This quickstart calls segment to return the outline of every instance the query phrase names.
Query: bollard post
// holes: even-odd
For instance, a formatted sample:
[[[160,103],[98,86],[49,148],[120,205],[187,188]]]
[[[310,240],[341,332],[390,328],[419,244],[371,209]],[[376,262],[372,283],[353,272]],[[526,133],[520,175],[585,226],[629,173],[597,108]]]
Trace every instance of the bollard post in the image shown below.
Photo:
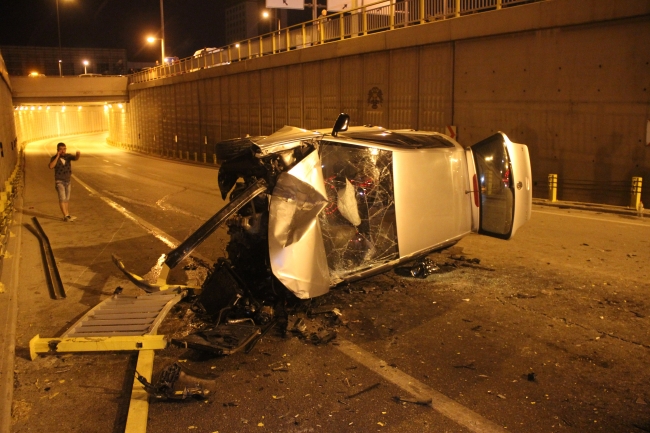
[[[556,202],[557,200],[557,174],[549,174],[548,177],[548,200],[551,202]]]
[[[213,154],[213,164],[216,165],[217,163],[217,158],[216,154]]]
[[[197,152],[194,152],[194,161],[197,162],[198,160],[197,156]]]
[[[205,164],[207,159],[206,158],[206,154],[204,151],[202,154],[203,159],[203,163]]]
[[[189,151],[186,151],[186,159],[189,161],[190,158]]]
[[[631,194],[630,207],[634,209],[639,209],[639,205],[641,200],[642,184],[642,177],[633,177],[631,185]]]

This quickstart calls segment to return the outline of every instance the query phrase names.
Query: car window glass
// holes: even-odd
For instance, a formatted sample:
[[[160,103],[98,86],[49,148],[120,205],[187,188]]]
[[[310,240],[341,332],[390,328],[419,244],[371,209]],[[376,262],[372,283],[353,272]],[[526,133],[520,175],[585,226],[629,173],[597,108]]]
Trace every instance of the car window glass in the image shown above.
[[[497,235],[508,235],[512,228],[514,205],[514,190],[512,184],[512,176],[510,160],[501,135],[496,134],[471,147],[476,163],[480,193],[481,230]]]
[[[368,148],[340,144],[323,140],[320,147],[323,176],[327,193],[328,205],[320,214],[320,220],[329,268],[333,277],[340,277],[398,257],[392,165],[392,151]]]

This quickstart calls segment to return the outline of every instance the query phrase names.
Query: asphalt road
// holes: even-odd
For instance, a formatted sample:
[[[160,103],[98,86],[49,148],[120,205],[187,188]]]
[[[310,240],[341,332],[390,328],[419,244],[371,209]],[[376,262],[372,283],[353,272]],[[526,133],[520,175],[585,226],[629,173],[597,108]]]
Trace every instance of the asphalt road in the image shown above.
[[[649,317],[650,221],[633,217],[535,206],[532,218],[510,242],[472,235],[443,253],[430,255],[433,261],[455,265],[451,272],[432,275],[423,280],[406,278],[391,272],[338,289],[314,301],[314,306],[339,308],[342,320],[333,326],[324,315],[308,321],[311,326],[337,330],[337,339],[318,346],[290,332],[285,338],[272,331],[249,353],[217,358],[190,350],[171,347],[156,353],[155,372],[178,360],[190,374],[184,374],[180,383],[200,383],[211,392],[207,401],[151,402],[147,432],[362,432],[373,431],[398,432],[650,432]],[[44,356],[30,362],[28,344],[32,336],[54,337],[120,286],[131,296],[139,293],[112,263],[111,254],[118,254],[135,273],[144,274],[174,244],[181,241],[222,206],[215,169],[127,153],[104,145],[104,134],[66,139],[68,152],[82,151],[81,159],[73,163],[74,181],[70,208],[77,222],[62,222],[48,162],[58,139],[32,143],[27,146],[23,205],[13,230],[21,230],[18,258],[19,273],[14,394],[12,406],[12,432],[118,432],[124,430],[136,356],[116,353]],[[49,299],[38,241],[26,227],[35,215],[50,238],[67,293],[65,301]],[[219,231],[197,253],[210,262],[223,255],[225,232]],[[187,322],[187,305],[182,305],[169,316],[161,332],[175,333]],[[197,273],[179,266],[171,278],[181,283],[197,278]],[[394,397],[432,402],[428,405],[394,401]],[[458,259],[462,256],[481,259],[478,266]]]

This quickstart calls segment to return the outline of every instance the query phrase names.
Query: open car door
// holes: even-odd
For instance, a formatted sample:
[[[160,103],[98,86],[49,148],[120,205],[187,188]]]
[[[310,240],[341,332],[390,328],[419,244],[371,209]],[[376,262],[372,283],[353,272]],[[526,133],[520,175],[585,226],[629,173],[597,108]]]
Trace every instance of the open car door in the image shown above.
[[[517,229],[530,219],[532,206],[531,171],[528,149],[526,145],[511,142],[504,133],[499,132],[472,146],[471,146],[476,172],[474,187],[479,209],[479,233],[503,239],[509,239],[514,235]]]

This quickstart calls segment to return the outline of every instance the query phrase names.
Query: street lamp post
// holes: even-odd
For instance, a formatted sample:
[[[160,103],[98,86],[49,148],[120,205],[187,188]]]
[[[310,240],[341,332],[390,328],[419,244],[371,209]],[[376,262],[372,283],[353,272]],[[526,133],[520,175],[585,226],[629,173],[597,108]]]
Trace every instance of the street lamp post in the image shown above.
[[[62,77],[62,64],[61,66],[62,61],[61,56],[62,58],[61,51],[61,34],[60,29],[59,8],[59,0],[56,0],[56,11],[57,19],[58,41],[58,65],[59,69],[60,77]]]
[[[61,77],[62,75],[62,51],[61,36],[60,25],[59,4],[59,0],[55,0],[56,8],[57,25],[58,37],[58,61],[59,73]]]
[[[164,64],[165,59],[164,48],[164,43],[162,39],[160,38],[156,38],[152,36],[149,36],[146,40],[150,43],[152,43],[156,41],[161,41],[162,60],[161,64]]]
[[[152,43],[158,39],[161,43],[161,54],[162,58],[161,61],[161,65],[164,65],[165,61],[165,47],[164,38],[165,40],[164,31],[164,17],[163,0],[160,0],[161,25],[161,38],[156,38],[152,36],[147,37],[147,42]]]
[[[263,18],[268,19],[269,19],[269,29],[271,33],[273,30],[273,20],[271,20],[271,13],[270,15],[269,11],[264,11],[262,14]],[[279,16],[277,19],[277,25],[278,23],[277,29],[278,31],[281,30],[281,22]],[[276,12],[273,13],[276,14]]]
[[[163,4],[163,0],[160,0],[161,25],[161,40],[162,64],[164,64],[165,60],[165,50],[164,41],[165,37],[164,30],[164,15]]]

